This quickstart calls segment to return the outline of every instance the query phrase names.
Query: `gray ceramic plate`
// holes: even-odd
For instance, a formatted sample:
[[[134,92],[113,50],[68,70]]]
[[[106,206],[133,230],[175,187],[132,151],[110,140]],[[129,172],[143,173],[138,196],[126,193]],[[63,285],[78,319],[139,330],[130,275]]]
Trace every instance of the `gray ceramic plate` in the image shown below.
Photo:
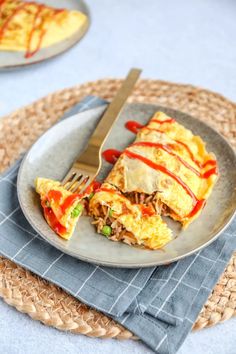
[[[84,35],[87,31],[89,26],[89,21],[85,26],[81,28],[72,36],[52,46],[40,50],[32,57],[27,59],[24,57],[25,53],[24,52],[8,51],[0,51],[0,70],[7,70],[28,65],[30,64],[34,64],[53,57],[65,51],[71,47],[79,41]],[[75,10],[80,11],[84,13],[89,17],[88,8],[82,0],[35,0],[35,2],[43,3],[50,6],[57,8],[65,8],[71,10]]]
[[[214,152],[219,163],[220,177],[200,217],[185,230],[181,230],[179,224],[167,218],[167,222],[177,237],[161,250],[154,251],[135,248],[122,243],[113,242],[96,233],[88,217],[81,217],[74,234],[69,241],[65,241],[59,237],[52,231],[44,220],[38,196],[34,190],[34,180],[38,176],[61,180],[66,173],[73,160],[83,150],[90,135],[94,129],[105,107],[101,107],[78,114],[58,123],[46,132],[33,146],[23,160],[18,177],[18,195],[23,212],[30,223],[41,236],[54,246],[68,254],[85,261],[109,266],[124,267],[144,267],[169,263],[188,255],[212,242],[223,230],[231,219],[236,208],[236,195],[235,191],[236,171],[236,157],[233,151],[224,138],[211,128],[202,122],[184,113],[152,105],[138,104],[131,104],[126,106],[118,121],[115,125],[103,149],[112,148],[121,150],[134,140],[134,135],[124,128],[124,123],[128,120],[137,120],[145,125],[155,111],[161,110],[174,117],[188,128],[203,137],[207,144],[207,149]],[[101,174],[101,178],[107,174],[111,166],[104,162]]]

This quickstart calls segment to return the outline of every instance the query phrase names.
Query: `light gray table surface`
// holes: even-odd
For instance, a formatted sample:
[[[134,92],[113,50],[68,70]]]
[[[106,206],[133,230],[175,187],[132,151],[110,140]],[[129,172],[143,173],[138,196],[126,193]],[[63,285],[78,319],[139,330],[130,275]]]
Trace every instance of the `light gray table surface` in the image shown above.
[[[90,8],[92,17],[92,25],[86,37],[77,45],[66,53],[50,61],[23,70],[0,73],[0,117],[53,91],[88,81],[109,77],[123,77],[132,66],[143,68],[143,77],[198,85],[218,92],[235,101],[236,101],[236,0],[182,0],[176,1],[162,0],[89,0],[87,2]],[[45,326],[16,311],[0,300],[0,353],[13,354],[69,353],[90,354],[152,353],[141,342],[91,339],[83,336],[64,333]],[[236,353],[236,319],[232,319],[223,324],[190,334],[178,354],[232,354]]]

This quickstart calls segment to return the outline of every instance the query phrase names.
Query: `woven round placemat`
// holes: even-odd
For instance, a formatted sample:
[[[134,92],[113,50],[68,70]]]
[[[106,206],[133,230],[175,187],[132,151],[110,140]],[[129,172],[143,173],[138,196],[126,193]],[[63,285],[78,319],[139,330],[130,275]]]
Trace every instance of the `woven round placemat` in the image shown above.
[[[55,327],[61,330],[69,330],[74,333],[80,333],[90,336],[106,338],[132,339],[136,338],[133,334],[106,316],[80,302],[56,286],[23,269],[7,259],[0,257],[0,296],[10,305],[22,312],[29,314],[33,319],[38,320],[49,326]],[[54,93],[5,117],[0,120],[0,170],[2,171],[12,164],[39,136],[62,116],[64,112],[87,95],[96,95],[111,100],[123,80],[106,79],[88,83]],[[140,80],[129,100],[131,102],[138,102],[153,103],[177,109],[194,115],[210,124],[225,136],[232,145],[236,148],[236,105],[220,95],[216,93],[188,85],[183,85],[153,80]],[[235,253],[201,312],[193,328],[195,330],[214,325],[236,315],[236,253]]]

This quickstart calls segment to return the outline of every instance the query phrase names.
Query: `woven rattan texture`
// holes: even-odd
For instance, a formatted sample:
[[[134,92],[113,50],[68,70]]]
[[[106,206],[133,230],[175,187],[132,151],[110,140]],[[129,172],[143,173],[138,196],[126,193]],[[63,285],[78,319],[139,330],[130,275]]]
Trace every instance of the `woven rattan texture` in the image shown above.
[[[72,297],[59,288],[45,281],[4,258],[0,256],[0,296],[10,305],[38,320],[49,326],[95,337],[124,339],[135,338],[131,333],[104,315],[88,307]],[[0,171],[4,170],[14,162],[39,136],[62,116],[64,112],[87,95],[97,95],[106,99],[111,99],[121,84],[121,80],[107,79],[88,83],[54,93],[1,119],[0,124]],[[183,85],[160,81],[148,80],[141,80],[128,101],[137,102],[153,103],[177,109],[191,114],[203,120],[215,128],[225,136],[232,145],[236,148],[236,105],[218,94],[188,85]],[[214,325],[236,315],[236,252],[201,312],[194,326],[195,330]]]

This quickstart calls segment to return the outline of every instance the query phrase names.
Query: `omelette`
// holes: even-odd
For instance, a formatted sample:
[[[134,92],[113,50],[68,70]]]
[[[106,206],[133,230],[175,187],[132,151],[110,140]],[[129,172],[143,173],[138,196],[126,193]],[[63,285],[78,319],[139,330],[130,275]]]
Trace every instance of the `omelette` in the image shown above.
[[[121,241],[131,245],[135,245],[150,249],[160,249],[172,240],[172,232],[163,219],[163,216],[168,216],[181,223],[183,227],[187,227],[191,222],[199,216],[218,178],[218,169],[215,154],[207,152],[204,141],[163,112],[157,112],[145,126],[133,121],[127,122],[126,127],[137,134],[135,141],[122,152],[110,149],[108,152],[116,155],[116,160],[114,166],[103,183],[93,182],[83,194],[73,194],[62,187],[59,182],[41,178],[36,179],[36,190],[40,195],[45,218],[52,229],[61,236],[67,239],[72,235],[79,217],[84,207],[88,213],[93,219],[92,223],[96,226],[97,232],[105,236],[112,241]],[[113,158],[108,157],[107,161],[112,162]],[[104,151],[103,157],[108,156]]]
[[[80,29],[87,25],[88,20],[86,15],[78,11],[72,11],[65,9],[59,9],[33,2],[27,2],[19,0],[0,0],[0,50],[9,51],[21,51],[25,52],[25,57],[28,58],[32,57],[39,49],[48,47],[66,39],[73,35]]]
[[[142,244],[147,247],[154,249],[161,247],[171,240],[171,233],[161,216],[169,216],[186,227],[199,216],[218,178],[218,172],[216,159],[213,153],[208,153],[202,139],[164,113],[158,111],[145,127],[137,124],[138,128],[135,141],[123,151],[105,181],[105,188],[102,193],[98,190],[90,201],[89,207],[90,213],[95,219],[98,232],[105,234],[109,233],[109,238],[113,240],[123,240],[127,230],[133,244]],[[122,204],[128,206],[132,216],[127,219],[125,206],[123,215],[119,208],[121,201],[116,200],[118,195],[127,200]],[[142,205],[141,210],[147,208],[151,209],[149,217],[142,215],[142,211],[136,212]],[[109,210],[117,210],[118,207],[119,213],[115,212],[110,218]],[[130,208],[130,202],[136,209]],[[121,226],[117,228],[117,220]],[[111,194],[110,188],[115,189]],[[141,226],[143,221],[145,225]]]
[[[69,239],[72,235],[74,231],[76,225],[79,218],[82,213],[84,207],[82,197],[80,194],[74,194],[66,190],[60,183],[60,182],[49,179],[43,178],[37,178],[35,182],[36,192],[40,195],[41,203],[43,210],[45,219],[54,232],[55,232],[60,236],[65,239]]]

